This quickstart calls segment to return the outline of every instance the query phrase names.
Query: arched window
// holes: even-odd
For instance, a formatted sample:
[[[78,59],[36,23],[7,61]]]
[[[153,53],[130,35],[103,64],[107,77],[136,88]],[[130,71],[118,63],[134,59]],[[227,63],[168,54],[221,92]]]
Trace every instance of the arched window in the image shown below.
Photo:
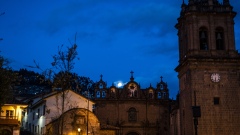
[[[158,92],[157,94],[157,98],[160,99],[161,99],[161,92]]]
[[[111,88],[110,93],[110,97],[113,98],[115,97],[116,93],[116,92],[115,88]]]
[[[104,91],[102,91],[102,98],[105,98],[106,96],[106,92]]]
[[[99,85],[100,90],[101,89],[103,89],[103,84],[101,82]]]
[[[96,98],[100,98],[100,91],[97,91],[96,94]]]
[[[166,92],[163,92],[163,98],[166,99],[167,97],[167,96]]]
[[[199,30],[199,39],[200,43],[199,41],[200,45],[200,50],[208,50],[208,31],[205,27],[201,27]]]
[[[218,27],[218,29],[217,27],[215,31],[216,45],[216,50],[224,50],[225,49],[224,46],[224,33],[222,28]]]
[[[160,89],[163,90],[164,86],[163,88],[163,84],[160,84]]]
[[[131,122],[136,122],[137,120],[137,113],[136,109],[132,107],[132,109],[131,107],[128,111],[128,121]]]
[[[149,99],[153,99],[154,97],[153,90],[151,88],[149,91]]]

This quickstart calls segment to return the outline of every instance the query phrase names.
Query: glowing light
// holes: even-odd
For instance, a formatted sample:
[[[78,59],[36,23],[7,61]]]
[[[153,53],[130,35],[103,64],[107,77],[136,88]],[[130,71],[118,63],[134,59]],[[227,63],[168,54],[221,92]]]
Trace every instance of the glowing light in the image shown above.
[[[123,85],[123,83],[122,82],[118,82],[117,87],[122,87]]]
[[[121,88],[128,82],[125,83],[121,81],[115,81],[114,84],[116,87]]]

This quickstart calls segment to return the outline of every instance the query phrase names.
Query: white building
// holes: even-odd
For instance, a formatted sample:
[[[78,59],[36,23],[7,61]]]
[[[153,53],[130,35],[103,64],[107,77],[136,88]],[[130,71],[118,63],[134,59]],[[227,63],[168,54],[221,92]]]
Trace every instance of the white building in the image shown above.
[[[93,102],[71,90],[65,90],[64,92],[60,91],[54,91],[48,94],[43,95],[39,95],[35,97],[31,98],[27,100],[28,104],[27,110],[24,117],[23,118],[22,123],[24,130],[30,131],[30,132],[35,134],[36,135],[42,135],[46,132],[46,128],[45,125],[49,124],[49,123],[58,118],[63,113],[73,108],[83,108],[87,109],[92,112],[92,107],[95,103]]]

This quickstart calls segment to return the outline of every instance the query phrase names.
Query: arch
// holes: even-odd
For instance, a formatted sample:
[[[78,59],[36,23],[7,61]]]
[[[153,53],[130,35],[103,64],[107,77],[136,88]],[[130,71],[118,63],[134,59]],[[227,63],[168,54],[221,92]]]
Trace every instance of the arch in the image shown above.
[[[65,112],[59,117],[48,124],[46,126],[46,130],[47,134],[57,134],[59,133],[59,129],[61,129],[61,123],[64,122],[63,131],[63,133],[67,133],[76,134],[78,129],[79,128],[80,128],[82,133],[89,132],[94,133],[99,132],[100,128],[100,122],[97,117],[94,113],[85,108],[74,108]]]
[[[208,48],[208,29],[205,27],[200,27],[199,30],[199,38],[200,50],[208,50],[209,46]]]
[[[148,98],[150,99],[154,99],[154,92],[151,88],[148,93]]]
[[[114,87],[110,88],[110,98],[116,98],[116,88],[112,88]]]
[[[221,27],[217,27],[215,30],[215,36],[216,50],[224,50],[225,49],[224,42],[224,29]]]

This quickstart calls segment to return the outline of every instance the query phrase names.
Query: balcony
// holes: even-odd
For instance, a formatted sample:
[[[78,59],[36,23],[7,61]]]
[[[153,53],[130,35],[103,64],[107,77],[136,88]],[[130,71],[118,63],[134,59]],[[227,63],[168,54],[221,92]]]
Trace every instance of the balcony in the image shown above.
[[[18,120],[18,117],[16,116],[0,116],[0,125],[19,125],[20,124]]]

